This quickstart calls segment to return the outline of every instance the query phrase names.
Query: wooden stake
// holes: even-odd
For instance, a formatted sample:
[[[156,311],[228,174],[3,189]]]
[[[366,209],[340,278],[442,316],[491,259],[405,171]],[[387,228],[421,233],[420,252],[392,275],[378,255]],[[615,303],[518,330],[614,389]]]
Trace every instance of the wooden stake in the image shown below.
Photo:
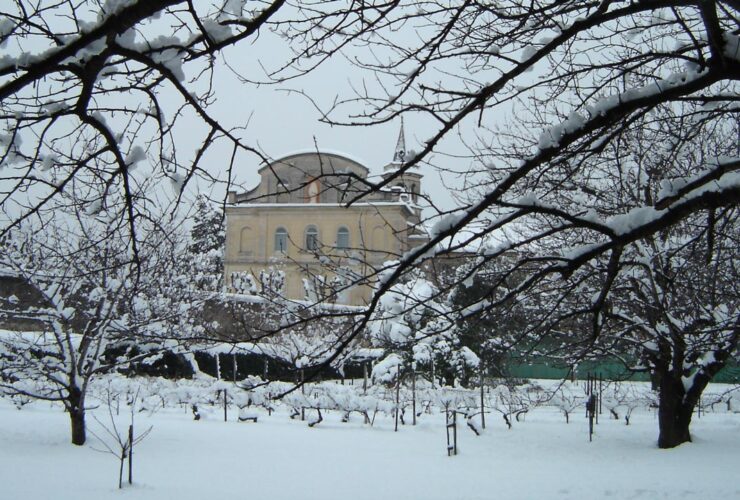
[[[456,414],[456,410],[449,410],[449,406],[445,405],[446,421],[447,448],[448,456],[457,455],[457,449]],[[452,431],[452,437],[450,436]]]
[[[119,478],[118,489],[122,489],[123,480],[123,476],[124,462],[127,456],[128,451],[126,447],[121,452],[119,468]]]

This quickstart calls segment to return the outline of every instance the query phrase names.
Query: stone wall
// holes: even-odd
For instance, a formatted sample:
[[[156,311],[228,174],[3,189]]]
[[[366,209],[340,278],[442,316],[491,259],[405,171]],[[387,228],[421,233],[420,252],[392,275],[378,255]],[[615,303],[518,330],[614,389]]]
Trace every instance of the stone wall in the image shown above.
[[[43,298],[40,292],[28,284],[21,278],[10,272],[0,270],[0,329],[5,329],[19,331],[38,331],[43,330],[43,323],[27,313],[28,309],[43,305]]]

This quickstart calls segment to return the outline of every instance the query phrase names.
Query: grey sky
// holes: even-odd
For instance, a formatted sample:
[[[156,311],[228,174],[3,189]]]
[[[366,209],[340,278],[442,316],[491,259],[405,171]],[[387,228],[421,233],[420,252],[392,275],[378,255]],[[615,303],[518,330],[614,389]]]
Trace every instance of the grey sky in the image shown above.
[[[357,85],[366,75],[343,58],[336,57],[308,75],[282,84],[257,86],[241,82],[226,66],[222,66],[215,83],[218,102],[211,108],[215,115],[232,125],[249,125],[243,137],[270,157],[277,158],[298,151],[321,149],[345,154],[367,166],[373,175],[381,173],[382,167],[391,161],[400,127],[400,120],[372,126],[330,126],[320,121],[322,115],[305,96],[290,90],[299,90],[310,96],[323,109],[328,109],[335,99],[352,96],[352,84]],[[256,43],[242,43],[223,54],[225,62],[245,77],[266,80],[264,70],[257,64],[257,60],[267,69],[276,68],[289,54],[285,40],[271,34],[263,34]],[[448,188],[458,183],[448,174],[442,182],[439,173],[427,166],[422,166],[424,188],[444,209],[454,206]],[[419,149],[419,144],[435,132],[435,124],[418,115],[404,114],[407,150]],[[258,180],[259,159],[254,156],[244,156],[240,160],[236,180],[246,186],[254,186]],[[465,164],[437,155],[432,160],[449,168],[464,169],[469,162]],[[209,169],[215,173],[229,157],[218,158],[211,155]],[[460,144],[452,139],[447,146],[462,152]],[[231,151],[223,151],[221,155],[228,155]]]

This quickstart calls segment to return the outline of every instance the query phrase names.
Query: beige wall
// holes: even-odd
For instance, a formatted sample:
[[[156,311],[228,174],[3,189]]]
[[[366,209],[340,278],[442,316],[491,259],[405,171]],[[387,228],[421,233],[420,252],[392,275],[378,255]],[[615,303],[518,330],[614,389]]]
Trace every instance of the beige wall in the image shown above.
[[[260,271],[271,266],[284,270],[286,274],[286,295],[292,299],[303,299],[305,295],[302,279],[306,276],[302,269],[308,267],[312,272],[332,278],[333,274],[330,268],[320,264],[313,253],[304,250],[305,232],[307,226],[314,225],[318,228],[321,252],[329,257],[331,261],[346,267],[349,254],[371,265],[377,265],[387,260],[396,258],[407,249],[407,220],[412,215],[402,203],[359,204],[349,208],[330,204],[275,205],[267,204],[236,205],[226,208],[226,236],[225,275],[228,286],[232,271],[249,271],[257,277]],[[358,287],[348,292],[339,301],[357,305],[364,303],[369,296],[369,289]],[[340,251],[334,248],[337,231],[342,225],[350,231],[350,251]],[[285,253],[275,251],[275,232],[280,227],[286,228],[289,236],[288,247]],[[353,265],[352,270],[366,275],[369,271],[365,266]]]

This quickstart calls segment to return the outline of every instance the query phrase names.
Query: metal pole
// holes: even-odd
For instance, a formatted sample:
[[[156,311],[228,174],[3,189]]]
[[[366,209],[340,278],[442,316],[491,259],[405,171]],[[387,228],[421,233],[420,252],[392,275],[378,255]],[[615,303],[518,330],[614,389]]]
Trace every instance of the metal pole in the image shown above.
[[[486,428],[485,415],[484,392],[485,390],[484,381],[484,366],[481,362],[480,375],[480,398],[481,416],[481,420],[482,428],[484,429]]]
[[[456,423],[457,417],[457,411],[453,410],[453,439],[454,451],[454,455],[457,455],[457,427]]]
[[[415,361],[412,365],[412,409],[413,413],[412,420],[412,425],[416,426],[416,395],[415,388],[416,370],[416,366]]]
[[[397,375],[396,394],[396,398],[395,421],[395,427],[394,432],[397,432],[398,428],[399,412],[400,387],[400,364],[397,368]]]
[[[301,390],[302,394],[305,394],[304,373],[304,370],[302,369],[301,368],[300,372]],[[305,407],[301,407],[301,420],[304,421],[305,419]]]
[[[133,451],[134,437],[133,423],[129,427],[128,439],[129,439],[128,467],[128,480],[129,484],[132,484],[132,471]]]
[[[600,389],[599,392],[595,394],[594,406],[593,410],[595,421],[595,422],[598,426],[599,416],[599,411]],[[597,381],[596,374],[594,374],[594,390],[596,387],[596,383]]]

